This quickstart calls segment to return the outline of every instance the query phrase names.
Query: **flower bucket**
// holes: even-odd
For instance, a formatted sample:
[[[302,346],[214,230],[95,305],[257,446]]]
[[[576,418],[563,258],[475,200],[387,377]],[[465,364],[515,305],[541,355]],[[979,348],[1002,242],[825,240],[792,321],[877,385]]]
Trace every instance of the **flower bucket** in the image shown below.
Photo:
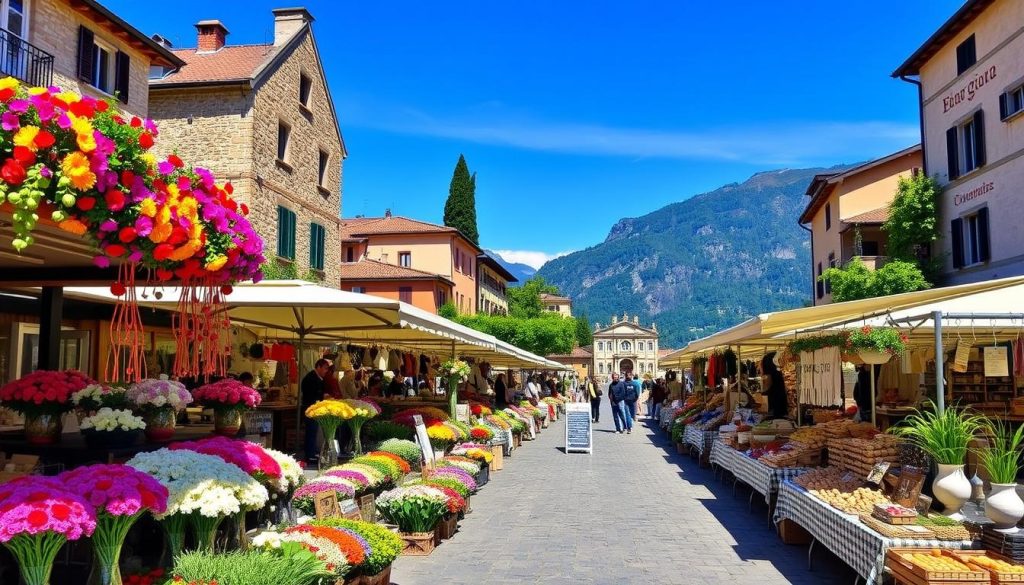
[[[490,467],[492,471],[499,471],[503,469],[504,447],[503,445],[491,445],[491,451],[493,458]]]
[[[457,530],[458,518],[457,514],[448,514],[439,522],[435,528],[435,533],[438,540],[446,540],[452,538],[455,534]]]
[[[87,446],[92,449],[117,449],[130,447],[136,444],[142,436],[142,431],[138,429],[126,430],[99,431],[91,429],[84,429],[80,431],[84,438]]]
[[[413,556],[427,556],[431,554],[435,547],[435,532],[412,533],[400,532],[399,535],[403,542],[403,547],[400,555]]]
[[[489,481],[489,467],[486,463],[481,466],[480,471],[473,477],[479,487],[486,485]]]
[[[57,414],[25,414],[24,430],[26,439],[29,444],[36,445],[51,445],[60,442],[62,431],[62,424],[61,415]]]
[[[214,411],[214,434],[230,437],[235,437],[238,433],[241,427],[242,421],[242,411],[237,408],[216,408]]]
[[[177,414],[173,408],[160,408],[147,411],[143,414],[143,418],[146,423],[145,433],[147,441],[153,443],[163,443],[170,442],[174,437],[176,430],[176,426]]]
[[[390,585],[391,581],[391,565],[388,566],[375,575],[361,575],[359,581],[359,585]]]

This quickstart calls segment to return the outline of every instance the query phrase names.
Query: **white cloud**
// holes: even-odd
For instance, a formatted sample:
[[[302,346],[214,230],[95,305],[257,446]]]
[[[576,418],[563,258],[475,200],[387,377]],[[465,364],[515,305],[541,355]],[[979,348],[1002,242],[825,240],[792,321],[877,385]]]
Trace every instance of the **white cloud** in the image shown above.
[[[366,112],[358,119],[350,122],[395,133],[431,136],[532,150],[603,156],[645,157],[698,160],[740,161],[756,164],[793,165],[865,159],[886,154],[919,141],[919,127],[915,124],[881,121],[794,121],[727,126],[689,130],[620,127],[541,120],[493,107],[477,108],[457,116],[439,117],[405,107],[385,107],[375,112]]]
[[[539,251],[517,250],[494,250],[494,252],[507,262],[525,264],[538,270],[545,262],[568,254],[572,251],[568,251],[551,254]]]

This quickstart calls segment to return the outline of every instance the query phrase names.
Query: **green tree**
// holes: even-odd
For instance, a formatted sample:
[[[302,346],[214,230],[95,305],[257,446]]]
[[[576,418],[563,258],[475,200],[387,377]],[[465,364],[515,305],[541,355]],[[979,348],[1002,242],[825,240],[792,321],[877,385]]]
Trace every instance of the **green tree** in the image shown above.
[[[533,318],[522,318],[511,316],[478,314],[469,316],[460,316],[457,320],[460,324],[491,335],[497,338],[538,355],[546,355],[554,353],[567,353],[571,351],[576,341],[576,323],[574,319],[569,319],[557,314],[546,314]]]
[[[458,319],[459,315],[458,309],[453,301],[448,301],[438,309],[438,315],[443,318],[455,321]]]
[[[540,276],[535,276],[524,282],[522,286],[508,288],[507,293],[510,315],[522,318],[534,318],[539,316],[543,313],[544,307],[539,297],[542,293],[559,295],[559,288],[548,283]]]
[[[576,341],[577,345],[582,346],[592,345],[593,341],[593,331],[587,315],[585,311],[581,311],[575,318],[576,322]]]
[[[925,278],[917,263],[899,260],[891,260],[879,269],[873,271],[866,267],[859,258],[855,258],[842,268],[831,268],[825,271],[819,279],[830,284],[833,301],[839,302],[863,299],[928,289],[932,286]]]
[[[444,225],[458,229],[463,235],[475,244],[479,245],[479,237],[475,205],[475,173],[471,176],[464,156],[460,154],[450,185],[449,194],[444,211]]]
[[[930,266],[921,265],[932,243],[938,240],[940,234],[938,216],[938,200],[941,190],[934,178],[921,174],[909,178],[901,176],[898,181],[897,192],[889,207],[889,216],[882,229],[888,233],[888,255],[898,260],[918,263],[926,272]]]

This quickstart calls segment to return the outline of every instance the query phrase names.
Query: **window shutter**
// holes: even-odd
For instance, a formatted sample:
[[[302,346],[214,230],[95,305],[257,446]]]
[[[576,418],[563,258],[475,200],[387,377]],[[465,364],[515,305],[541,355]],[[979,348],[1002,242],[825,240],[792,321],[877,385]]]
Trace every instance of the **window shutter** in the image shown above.
[[[94,35],[91,30],[84,26],[79,26],[78,49],[78,63],[77,72],[79,80],[92,83],[94,72],[95,52]]]
[[[975,135],[976,167],[984,166],[986,162],[985,134],[983,110],[978,110],[975,114],[973,120],[973,127]]]
[[[1004,120],[1008,117],[1009,113],[1009,101],[1010,95],[1007,93],[1003,93],[999,95],[1000,120]]]
[[[978,254],[980,262],[988,262],[991,258],[989,220],[989,210],[986,206],[978,210],[977,217],[978,241]]]
[[[115,80],[114,87],[117,98],[123,103],[127,103],[129,98],[130,72],[130,59],[128,55],[121,51],[117,51],[115,59]]]
[[[964,267],[964,247],[963,220],[959,218],[951,221],[951,226],[952,238],[951,236],[953,267],[957,269]]]
[[[946,134],[948,167],[948,177],[950,181],[954,180],[959,177],[959,162],[958,139],[957,134],[959,129],[955,126],[948,129]]]

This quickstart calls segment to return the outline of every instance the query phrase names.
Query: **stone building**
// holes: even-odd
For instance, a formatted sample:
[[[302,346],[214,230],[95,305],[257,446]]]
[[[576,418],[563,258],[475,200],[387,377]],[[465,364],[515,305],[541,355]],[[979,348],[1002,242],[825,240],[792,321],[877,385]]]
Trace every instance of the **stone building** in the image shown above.
[[[219,178],[232,181],[236,198],[250,206],[250,220],[265,241],[269,275],[274,278],[313,277],[334,288],[340,285],[341,244],[342,164],[347,154],[312,28],[313,17],[303,8],[274,9],[274,39],[272,44],[227,45],[228,28],[218,20],[204,20],[195,25],[198,32],[196,48],[172,50],[186,64],[178,70],[153,69],[150,81],[150,114],[160,125],[159,155],[175,152],[197,166],[209,168]]]
[[[654,378],[659,371],[659,350],[658,343],[659,335],[655,323],[648,327],[641,326],[637,315],[631,319],[624,313],[621,320],[613,315],[610,326],[602,327],[600,323],[595,324],[595,330],[593,336],[593,364],[590,371],[600,381],[608,381],[613,373],[630,373],[636,376],[649,375]]]
[[[593,350],[593,346],[576,346],[568,354],[552,354],[545,356],[547,359],[571,366],[578,377],[583,378],[591,375],[594,359]]]
[[[32,85],[45,87],[52,85],[100,99],[115,97],[121,110],[129,114],[141,117],[147,116],[149,91],[147,77],[152,66],[172,69],[183,64],[181,59],[97,2],[90,0],[43,0],[21,1],[3,0],[0,10],[3,26],[0,30],[0,76],[12,76]]]

